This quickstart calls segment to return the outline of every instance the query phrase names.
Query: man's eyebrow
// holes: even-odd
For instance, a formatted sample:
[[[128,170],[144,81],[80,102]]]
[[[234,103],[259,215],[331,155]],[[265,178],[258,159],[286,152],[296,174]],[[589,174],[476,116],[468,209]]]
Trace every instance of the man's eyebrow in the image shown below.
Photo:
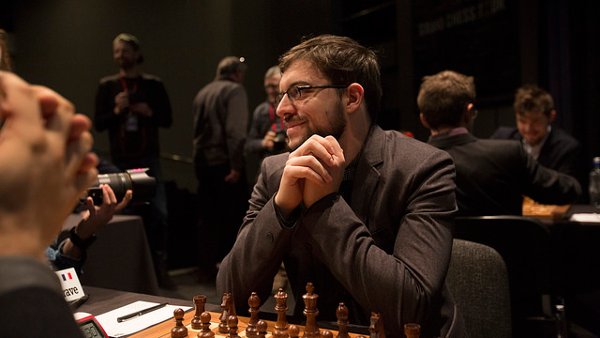
[[[305,81],[296,81],[292,83],[287,87],[286,91],[295,86],[309,85],[309,83]]]

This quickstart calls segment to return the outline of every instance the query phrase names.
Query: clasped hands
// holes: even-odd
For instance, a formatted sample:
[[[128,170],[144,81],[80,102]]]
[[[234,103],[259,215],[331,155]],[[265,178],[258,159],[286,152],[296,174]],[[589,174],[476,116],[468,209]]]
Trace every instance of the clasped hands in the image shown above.
[[[274,202],[284,216],[287,216],[302,203],[307,208],[325,196],[338,191],[342,181],[346,163],[342,148],[333,136],[322,137],[317,135],[313,135],[294,151],[290,154],[285,166],[278,191],[275,197]]]
[[[149,105],[145,102],[141,102],[133,103],[130,102],[130,94],[125,91],[118,93],[115,97],[115,108],[114,112],[118,115],[123,112],[127,108],[129,108],[129,111],[138,115],[146,117],[149,117],[153,115],[153,112]]]
[[[86,116],[76,113],[72,104],[62,97],[48,88],[30,85],[14,74],[4,72],[0,72],[0,116],[6,121],[0,130],[0,245],[2,254],[23,254],[43,257],[44,249],[57,235],[65,219],[71,212],[82,194],[97,178],[97,158],[91,151],[93,140],[89,130],[91,122]]]

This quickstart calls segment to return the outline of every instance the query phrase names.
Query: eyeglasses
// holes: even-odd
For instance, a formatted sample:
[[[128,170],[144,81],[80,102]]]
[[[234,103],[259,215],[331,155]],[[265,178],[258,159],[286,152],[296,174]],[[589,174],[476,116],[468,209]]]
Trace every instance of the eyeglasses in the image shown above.
[[[316,86],[310,85],[292,85],[288,90],[281,93],[277,96],[277,102],[280,102],[287,93],[289,99],[292,101],[302,100],[303,99],[302,95],[303,91],[309,91],[315,89],[319,89],[334,88],[339,89],[346,88],[348,85],[314,85]]]

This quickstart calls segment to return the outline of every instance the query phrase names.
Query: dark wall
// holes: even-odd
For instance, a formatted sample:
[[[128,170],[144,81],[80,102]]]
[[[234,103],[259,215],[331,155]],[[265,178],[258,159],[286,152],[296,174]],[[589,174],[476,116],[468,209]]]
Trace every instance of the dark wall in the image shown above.
[[[167,179],[177,180],[180,186],[195,187],[190,163],[185,162],[191,155],[191,102],[197,91],[205,84],[213,79],[217,63],[225,55],[245,56],[249,66],[245,84],[249,94],[250,111],[263,100],[262,78],[266,69],[276,63],[278,55],[297,42],[300,36],[311,33],[329,31],[330,20],[312,20],[305,24],[302,19],[315,14],[330,18],[330,5],[324,2],[308,7],[300,3],[292,3],[288,6],[274,6],[267,0],[245,1],[224,0],[216,1],[191,1],[185,0],[163,1],[128,0],[63,0],[51,1],[24,0],[8,2],[2,15],[2,27],[9,31],[15,71],[28,81],[50,86],[74,102],[79,112],[93,117],[95,91],[100,77],[117,72],[112,59],[112,39],[121,32],[131,32],[141,40],[145,60],[143,67],[145,71],[160,76],[164,82],[171,100],[174,114],[174,126],[161,132],[162,151],[165,155],[176,154],[185,161],[162,160]],[[96,146],[100,154],[106,154],[108,147],[106,133],[96,135]],[[290,11],[297,14],[284,22],[280,17],[289,15]]]
[[[587,158],[600,154],[598,107],[599,42],[598,1],[480,0],[307,0],[299,1],[183,0],[161,1],[133,0],[12,0],[3,5],[0,24],[11,33],[11,46],[17,72],[29,81],[51,86],[75,103],[81,113],[92,115],[95,90],[100,77],[117,71],[111,57],[111,41],[119,32],[129,32],[141,39],[145,60],[144,69],[161,77],[165,82],[174,110],[174,125],[161,133],[162,149],[166,156],[163,165],[167,178],[192,189],[195,185],[190,163],[192,131],[191,102],[198,89],[213,78],[217,60],[226,55],[243,55],[248,59],[249,69],[245,83],[249,96],[249,111],[264,99],[262,80],[265,69],[276,63],[279,55],[299,41],[302,36],[324,33],[346,34],[379,51],[381,57],[384,103],[378,122],[386,129],[413,130],[419,139],[427,139],[426,131],[420,126],[415,102],[420,77],[449,67],[475,76],[478,87],[480,110],[475,133],[485,138],[500,124],[514,124],[511,106],[513,90],[523,82],[535,82],[551,91],[557,100],[561,117],[557,122],[584,143]],[[106,134],[97,136],[97,147],[101,154],[107,150]],[[177,154],[183,161],[169,160],[169,154]]]

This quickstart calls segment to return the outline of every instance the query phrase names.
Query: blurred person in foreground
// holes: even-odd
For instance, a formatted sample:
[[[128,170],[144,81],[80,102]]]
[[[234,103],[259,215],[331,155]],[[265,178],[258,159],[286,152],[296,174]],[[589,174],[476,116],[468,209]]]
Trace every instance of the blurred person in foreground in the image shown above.
[[[87,249],[95,240],[95,233],[108,223],[116,213],[124,208],[132,198],[132,191],[128,190],[119,203],[111,187],[107,185],[102,185],[103,201],[99,206],[95,206],[91,197],[87,197],[81,204],[81,221],[70,229],[62,232],[51,245],[47,247],[46,254],[55,269],[59,270],[74,267],[79,274],[83,271],[81,269],[87,257]],[[0,29],[0,70],[12,71],[10,56],[8,52],[8,43],[5,31]],[[102,169],[100,164],[104,163],[103,167],[108,167],[107,161],[99,160],[98,170]]]
[[[169,98],[162,80],[156,76],[143,71],[142,66],[144,60],[139,39],[134,34],[122,33],[114,38],[112,45],[113,58],[119,69],[118,73],[102,78],[98,86],[95,103],[94,126],[99,133],[107,129],[112,163],[122,171],[139,168],[149,168],[148,174],[156,179],[156,193],[149,203],[130,207],[128,211],[142,216],[159,284],[162,287],[172,289],[176,287],[168,275],[167,259],[168,227],[167,220],[168,216],[166,194],[161,174],[159,129],[171,127],[172,121],[172,112]]]
[[[375,124],[382,96],[379,66],[375,53],[350,38],[330,35],[322,35],[304,41],[287,52],[279,59],[282,75],[277,115],[285,120],[290,152],[265,158],[244,220],[233,248],[222,263],[217,278],[217,292],[232,292],[239,314],[247,310],[246,303],[253,290],[263,299],[269,295],[274,277],[283,260],[296,306],[291,320],[302,321],[307,282],[312,282],[318,295],[319,320],[336,322],[335,310],[341,301],[348,307],[351,323],[368,326],[372,310],[381,313],[387,334],[398,337],[405,323],[420,323],[422,337],[463,337],[464,324],[445,282],[452,246],[451,229],[456,208],[453,163],[447,153],[395,131],[385,131]]]
[[[522,215],[523,195],[528,196],[541,203],[550,204],[565,204],[574,202],[581,195],[581,188],[577,180],[570,176],[542,166],[515,141],[478,139],[470,133],[477,114],[475,103],[476,93],[474,78],[449,70],[423,77],[417,100],[422,124],[431,131],[429,143],[448,152],[453,157],[456,168],[456,193],[460,215],[472,216],[487,215]]]
[[[6,121],[0,132],[0,251],[0,305],[2,312],[0,319],[0,337],[82,337],[82,333],[74,320],[72,313],[65,300],[58,278],[49,266],[45,253],[47,247],[58,234],[65,219],[71,212],[80,197],[97,178],[97,158],[91,151],[93,141],[89,130],[91,123],[87,117],[75,113],[72,104],[48,88],[29,85],[14,74],[0,71],[0,116]]]

